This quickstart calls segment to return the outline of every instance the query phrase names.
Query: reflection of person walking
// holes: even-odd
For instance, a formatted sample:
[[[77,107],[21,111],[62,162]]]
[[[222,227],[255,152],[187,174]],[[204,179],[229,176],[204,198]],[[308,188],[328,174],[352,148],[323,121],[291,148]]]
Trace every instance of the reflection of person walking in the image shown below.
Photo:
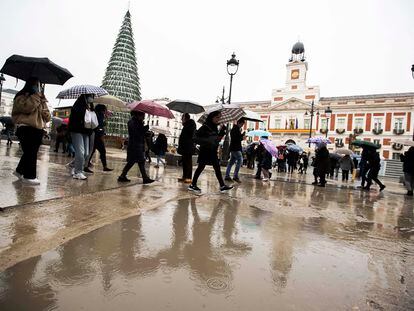
[[[409,196],[413,196],[414,184],[414,147],[410,147],[407,152],[404,153],[404,155],[400,155],[401,159],[403,163],[403,169],[405,180],[405,185],[407,189],[407,195]]]
[[[241,166],[243,161],[241,141],[242,141],[244,137],[244,133],[241,133],[241,129],[246,121],[243,118],[239,120],[238,119],[237,124],[233,125],[233,127],[230,133],[231,140],[230,145],[230,160],[227,166],[225,178],[226,181],[235,181],[239,183],[241,182],[238,175]],[[234,164],[236,164],[235,171],[234,169],[233,180],[230,176],[231,170]]]
[[[201,189],[197,187],[197,182],[200,175],[203,171],[206,165],[212,165],[214,169],[216,177],[220,185],[220,191],[224,192],[233,188],[232,186],[227,186],[224,182],[220,168],[219,160],[217,155],[217,151],[220,141],[225,134],[226,129],[224,125],[219,132],[217,127],[221,117],[221,111],[214,111],[209,114],[205,123],[196,131],[195,138],[195,143],[200,144],[200,152],[198,158],[198,166],[196,170],[191,184],[188,189],[196,193],[200,193]]]
[[[44,95],[40,90],[40,81],[35,78],[29,78],[26,83],[23,89],[16,94],[13,105],[12,114],[13,123],[17,125],[17,135],[19,139],[23,153],[14,174],[16,176],[24,182],[29,184],[36,185],[41,184],[37,177],[37,173],[36,169],[37,161],[37,154],[43,138],[43,129],[48,121],[50,121],[50,113],[47,106],[47,101]]]
[[[189,113],[184,113],[182,117],[182,123],[183,127],[179,138],[179,142],[177,152],[179,154],[182,156],[182,164],[183,174],[179,181],[186,183],[191,183],[192,175],[192,156],[194,152],[194,146],[193,137],[196,130],[196,125],[194,121],[190,117]]]
[[[386,186],[382,184],[380,180],[378,178],[378,174],[381,168],[380,159],[379,153],[373,151],[368,155],[368,159],[369,170],[367,178],[367,184],[365,188],[364,189],[369,191],[372,184],[372,181],[374,181],[379,185],[380,189],[380,192],[384,190]]]
[[[147,174],[145,168],[145,135],[149,128],[149,125],[144,126],[144,121],[145,115],[143,112],[135,111],[131,111],[131,118],[128,123],[128,131],[129,139],[128,137],[127,158],[127,163],[118,179],[119,182],[131,182],[127,177],[128,171],[132,168],[135,163],[138,163],[139,169],[141,173],[143,180],[143,184],[148,184],[154,182],[154,180],[150,179]]]

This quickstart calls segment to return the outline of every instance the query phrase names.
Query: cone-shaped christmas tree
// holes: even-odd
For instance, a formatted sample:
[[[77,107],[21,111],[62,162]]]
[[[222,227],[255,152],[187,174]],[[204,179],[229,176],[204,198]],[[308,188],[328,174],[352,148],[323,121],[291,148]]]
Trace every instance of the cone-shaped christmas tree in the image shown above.
[[[135,48],[132,29],[130,12],[127,11],[113,49],[111,57],[101,86],[106,89],[108,93],[121,99],[127,103],[137,100],[141,100],[140,87],[136,61]]]

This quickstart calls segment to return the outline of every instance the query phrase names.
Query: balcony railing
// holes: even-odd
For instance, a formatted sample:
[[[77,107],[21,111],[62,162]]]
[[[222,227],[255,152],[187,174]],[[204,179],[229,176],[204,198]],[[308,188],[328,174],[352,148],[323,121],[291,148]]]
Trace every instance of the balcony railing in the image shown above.
[[[404,145],[403,147],[403,144],[393,143],[392,148],[393,149],[398,151],[403,149]]]
[[[372,130],[373,134],[378,135],[382,134],[383,133],[383,129],[381,128],[375,128]]]
[[[336,142],[335,145],[337,148],[341,148],[344,147],[344,143],[342,142]]]
[[[310,131],[310,129],[274,129],[270,128],[270,129],[266,130],[271,133],[293,133],[304,134],[308,134]],[[316,130],[312,129],[312,133],[315,133],[315,131]]]
[[[340,128],[336,129],[336,131],[337,134],[341,134],[345,133],[345,129],[343,128]]]
[[[356,128],[352,131],[356,134],[362,134],[363,133],[363,129],[361,128]]]
[[[321,128],[320,131],[320,133],[325,134],[328,132],[328,129],[324,128],[326,129]]]
[[[397,135],[401,135],[404,134],[405,130],[404,132],[404,129],[399,129],[395,128],[393,131],[393,133]]]

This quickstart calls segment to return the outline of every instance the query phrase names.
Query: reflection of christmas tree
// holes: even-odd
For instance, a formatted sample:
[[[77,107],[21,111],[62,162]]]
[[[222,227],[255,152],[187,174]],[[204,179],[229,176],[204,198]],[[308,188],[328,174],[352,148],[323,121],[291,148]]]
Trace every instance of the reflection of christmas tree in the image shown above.
[[[102,84],[102,87],[106,89],[108,93],[121,99],[126,103],[141,99],[140,87],[135,52],[135,48],[131,23],[131,16],[129,11],[127,11],[114,46]]]

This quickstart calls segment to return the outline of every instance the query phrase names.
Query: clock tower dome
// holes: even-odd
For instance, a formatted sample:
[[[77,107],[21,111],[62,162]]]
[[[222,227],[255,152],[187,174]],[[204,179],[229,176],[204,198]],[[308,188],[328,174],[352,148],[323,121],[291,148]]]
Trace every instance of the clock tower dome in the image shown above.
[[[286,76],[286,88],[293,89],[302,90],[306,89],[306,75],[308,68],[308,64],[305,58],[305,50],[304,46],[302,42],[298,41],[293,45],[291,53],[292,53],[288,63],[286,66],[287,71]]]

